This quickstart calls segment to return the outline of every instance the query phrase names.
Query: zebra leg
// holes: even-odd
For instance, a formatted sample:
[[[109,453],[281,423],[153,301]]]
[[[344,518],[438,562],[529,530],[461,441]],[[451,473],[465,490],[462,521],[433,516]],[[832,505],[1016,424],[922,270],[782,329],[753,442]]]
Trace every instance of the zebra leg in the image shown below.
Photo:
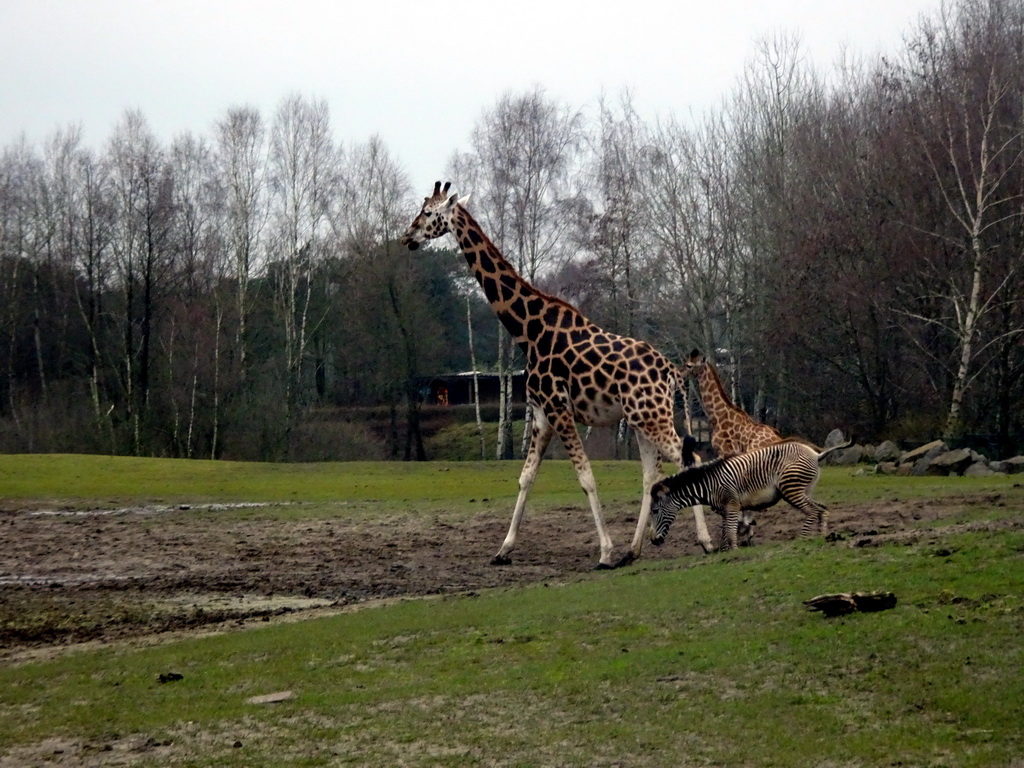
[[[739,503],[735,500],[731,500],[726,505],[723,515],[723,531],[721,549],[723,550],[734,549],[738,547],[738,527],[741,510]]]
[[[779,479],[779,490],[782,497],[792,506],[804,513],[804,517],[799,536],[805,538],[814,535],[816,529],[819,534],[823,536],[827,534],[828,527],[827,523],[828,509],[810,496],[818,480],[818,469],[816,464],[810,466],[795,468],[791,472],[787,472]]]
[[[827,535],[828,529],[827,521],[828,515],[828,509],[823,505],[815,501],[805,493],[798,493],[786,498],[787,502],[800,511],[804,513],[804,517],[799,534],[800,538],[807,538],[813,536],[816,532],[822,536]]]
[[[525,510],[527,498],[534,482],[541,462],[553,434],[551,424],[539,408],[534,408],[530,445],[519,479],[519,492],[508,532],[498,552],[491,560],[491,565],[507,565],[511,563],[510,553],[514,549],[518,536],[518,532]]]

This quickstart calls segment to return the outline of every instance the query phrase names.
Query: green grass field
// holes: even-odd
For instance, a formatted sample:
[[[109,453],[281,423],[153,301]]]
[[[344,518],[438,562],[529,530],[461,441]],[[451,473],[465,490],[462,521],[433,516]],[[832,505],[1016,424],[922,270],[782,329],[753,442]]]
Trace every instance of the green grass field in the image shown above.
[[[650,562],[559,583],[389,604],[300,622],[152,644],[129,643],[65,653],[0,669],[0,766],[42,765],[223,766],[1018,766],[1024,751],[1024,492],[1013,479],[851,477],[848,470],[826,470],[819,495],[827,503],[967,495],[983,499],[957,519],[867,548],[813,540],[779,543],[712,557]],[[371,515],[374,501],[401,500],[470,510],[483,485],[494,495],[514,496],[518,469],[509,464],[261,465],[66,456],[0,457],[4,504],[69,500],[74,504],[253,500],[305,502],[310,515],[323,500],[349,500]],[[892,590],[900,600],[894,610],[830,619],[804,610],[803,601],[821,592]],[[538,481],[536,504],[556,506],[580,495],[570,469],[558,462]],[[635,498],[638,466],[608,463],[595,470],[604,498]],[[286,691],[292,696],[276,704],[250,704],[251,697]],[[172,671],[183,679],[160,684],[158,676]]]

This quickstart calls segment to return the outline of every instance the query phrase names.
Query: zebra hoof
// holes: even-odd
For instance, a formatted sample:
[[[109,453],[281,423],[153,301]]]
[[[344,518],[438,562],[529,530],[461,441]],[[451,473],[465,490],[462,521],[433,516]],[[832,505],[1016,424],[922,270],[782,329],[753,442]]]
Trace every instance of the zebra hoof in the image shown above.
[[[635,554],[631,550],[624,555],[619,560],[614,567],[619,568],[624,567],[630,565],[635,562],[637,558]]]
[[[508,555],[504,555],[499,553],[493,557],[490,561],[490,565],[497,566],[507,566],[512,564],[512,559]]]

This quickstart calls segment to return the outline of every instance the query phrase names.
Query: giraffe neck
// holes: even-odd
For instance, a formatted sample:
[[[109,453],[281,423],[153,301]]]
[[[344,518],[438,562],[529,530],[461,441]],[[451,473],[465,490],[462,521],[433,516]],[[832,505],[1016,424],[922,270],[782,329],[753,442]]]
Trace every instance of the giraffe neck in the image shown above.
[[[737,410],[726,393],[714,367],[709,363],[705,363],[698,378],[701,396],[708,417],[714,427],[717,422],[728,413]]]
[[[578,311],[563,301],[539,291],[522,278],[483,231],[474,218],[460,205],[453,211],[450,229],[493,310],[501,322],[520,346],[526,347],[542,326],[541,319],[548,308],[555,304],[578,315]]]

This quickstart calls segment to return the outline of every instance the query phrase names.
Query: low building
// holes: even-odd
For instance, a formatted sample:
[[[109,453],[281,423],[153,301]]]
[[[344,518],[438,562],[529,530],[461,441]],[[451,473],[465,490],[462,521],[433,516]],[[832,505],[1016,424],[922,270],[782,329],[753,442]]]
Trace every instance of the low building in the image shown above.
[[[438,375],[431,377],[418,377],[417,386],[424,404],[446,406],[470,405],[474,403],[474,372],[464,372]],[[478,372],[475,374],[481,404],[498,403],[500,395],[500,381],[497,373],[489,372]],[[519,405],[525,404],[525,371],[516,371],[512,375],[513,403]]]

